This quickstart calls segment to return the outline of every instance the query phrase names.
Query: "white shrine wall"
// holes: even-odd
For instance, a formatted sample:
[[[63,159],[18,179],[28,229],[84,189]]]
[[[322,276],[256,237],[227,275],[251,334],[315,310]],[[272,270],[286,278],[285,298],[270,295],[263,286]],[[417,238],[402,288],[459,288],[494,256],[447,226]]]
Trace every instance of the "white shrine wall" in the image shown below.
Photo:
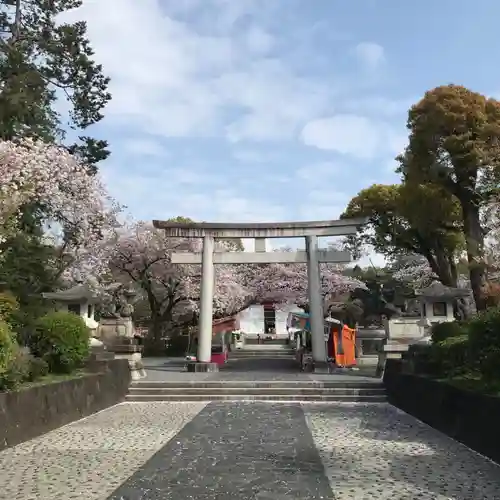
[[[264,334],[264,305],[253,305],[242,311],[238,314],[238,318],[240,326],[240,330],[245,333],[251,335]],[[280,337],[288,338],[288,334],[286,328],[287,319],[290,312],[301,312],[304,310],[293,304],[291,305],[286,305],[276,306],[275,314],[276,330],[277,335]]]

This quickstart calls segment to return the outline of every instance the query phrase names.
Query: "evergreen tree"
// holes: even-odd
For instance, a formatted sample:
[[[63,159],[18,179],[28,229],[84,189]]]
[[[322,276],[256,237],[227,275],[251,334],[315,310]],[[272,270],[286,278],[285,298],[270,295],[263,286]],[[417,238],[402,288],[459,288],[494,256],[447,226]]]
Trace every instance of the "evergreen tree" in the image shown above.
[[[85,129],[103,119],[102,111],[111,97],[107,90],[109,79],[104,76],[101,65],[92,60],[94,54],[86,35],[86,23],[82,21],[71,23],[59,23],[58,15],[81,6],[82,0],[0,0],[0,139],[13,139],[25,136],[37,137],[52,142],[65,143],[67,129],[75,130],[80,136],[77,144],[65,144],[68,149],[88,163],[90,173],[96,172],[96,163],[108,156],[107,141],[94,139],[84,134]],[[66,124],[55,106],[57,98],[65,98],[70,105],[69,120]]]

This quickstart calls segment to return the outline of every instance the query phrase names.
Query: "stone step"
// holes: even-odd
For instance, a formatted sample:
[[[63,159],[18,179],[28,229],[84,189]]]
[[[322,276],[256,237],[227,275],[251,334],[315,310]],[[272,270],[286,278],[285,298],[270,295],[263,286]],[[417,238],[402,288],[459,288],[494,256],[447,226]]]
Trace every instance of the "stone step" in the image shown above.
[[[335,387],[337,388],[304,387],[300,388],[290,387],[224,387],[216,389],[218,394],[231,395],[245,394],[246,395],[266,395],[270,394],[291,395],[334,395],[347,396],[351,395],[356,396],[376,396],[385,394],[384,388],[361,388],[355,387],[351,388]],[[211,394],[215,391],[213,387],[187,387],[183,388],[169,387],[139,387],[135,386],[130,388],[129,395],[155,395],[159,394],[170,395],[175,395],[181,393],[185,395],[191,394],[195,395],[204,394]]]
[[[148,388],[157,389],[163,388],[168,389],[175,389],[208,388],[216,391],[220,389],[232,389],[234,388],[243,390],[250,389],[295,389],[293,390],[305,389],[384,389],[382,382],[376,379],[370,381],[356,380],[353,376],[352,380],[330,380],[326,381],[302,380],[291,381],[275,380],[230,380],[224,381],[220,380],[210,381],[205,380],[187,381],[158,381],[156,382],[144,380],[132,382],[130,389],[140,388],[144,389]]]
[[[228,359],[246,359],[251,358],[249,359],[260,358],[275,358],[286,359],[295,357],[295,353],[289,352],[265,352],[267,351],[255,352],[242,351],[238,352],[230,352],[228,355]]]
[[[261,342],[259,343],[257,338],[255,337],[247,337],[245,340],[246,345],[287,345],[289,341],[285,338],[280,339],[266,340],[262,342],[262,336],[261,338]]]
[[[286,347],[281,349],[251,349],[247,348],[242,349],[238,349],[230,351],[229,354],[237,354],[235,353],[242,354],[247,353],[258,354],[262,354],[266,353],[270,354],[274,354],[278,355],[281,354],[296,353],[295,349]]]
[[[357,395],[292,395],[276,394],[256,395],[240,394],[228,395],[217,393],[219,394],[201,394],[197,395],[189,394],[180,394],[174,395],[156,394],[140,395],[132,394],[126,396],[126,401],[131,402],[143,402],[176,401],[180,402],[203,401],[278,401],[315,402],[319,402],[378,403],[387,403],[386,395],[375,395],[371,396]]]

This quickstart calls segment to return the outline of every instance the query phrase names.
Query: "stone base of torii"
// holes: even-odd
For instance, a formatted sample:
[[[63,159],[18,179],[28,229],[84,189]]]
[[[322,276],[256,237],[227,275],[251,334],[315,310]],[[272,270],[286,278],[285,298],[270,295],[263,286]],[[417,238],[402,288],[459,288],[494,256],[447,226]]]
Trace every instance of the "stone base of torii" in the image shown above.
[[[187,238],[203,238],[202,253],[174,253],[171,258],[172,263],[183,264],[201,264],[202,268],[198,346],[197,361],[187,368],[191,371],[217,371],[219,366],[211,362],[213,302],[214,288],[214,265],[221,264],[306,263],[308,272],[308,287],[312,348],[315,371],[327,371],[327,355],[324,337],[324,320],[319,263],[349,263],[351,259],[349,252],[318,250],[318,237],[344,236],[356,234],[359,227],[365,223],[366,219],[345,219],[339,220],[304,222],[260,223],[183,223],[153,220],[154,227],[165,231],[166,237]],[[265,252],[265,242],[266,238],[305,238],[306,250],[294,252]],[[234,239],[237,238],[255,238],[255,252],[214,252],[216,239]]]

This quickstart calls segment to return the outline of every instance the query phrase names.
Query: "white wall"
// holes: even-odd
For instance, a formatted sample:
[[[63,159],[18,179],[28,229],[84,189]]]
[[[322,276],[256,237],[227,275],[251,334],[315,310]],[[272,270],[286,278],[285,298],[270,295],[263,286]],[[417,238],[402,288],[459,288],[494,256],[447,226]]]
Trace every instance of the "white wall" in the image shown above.
[[[264,311],[263,306],[259,305],[255,305],[249,307],[238,314],[238,317],[241,331],[245,333],[256,334],[262,334],[264,330]]]
[[[94,305],[91,306],[90,317],[88,314],[88,310],[89,302],[84,302],[80,304],[80,315],[84,321],[87,327],[92,330],[96,329],[99,325],[94,319],[95,309]],[[56,303],[56,310],[68,312],[68,304],[64,303]]]
[[[250,334],[264,334],[264,307],[261,305],[254,305],[240,312],[238,316],[241,331]],[[287,337],[286,325],[287,317],[290,312],[299,312],[304,310],[294,305],[283,305],[276,309],[276,333],[281,336]]]

